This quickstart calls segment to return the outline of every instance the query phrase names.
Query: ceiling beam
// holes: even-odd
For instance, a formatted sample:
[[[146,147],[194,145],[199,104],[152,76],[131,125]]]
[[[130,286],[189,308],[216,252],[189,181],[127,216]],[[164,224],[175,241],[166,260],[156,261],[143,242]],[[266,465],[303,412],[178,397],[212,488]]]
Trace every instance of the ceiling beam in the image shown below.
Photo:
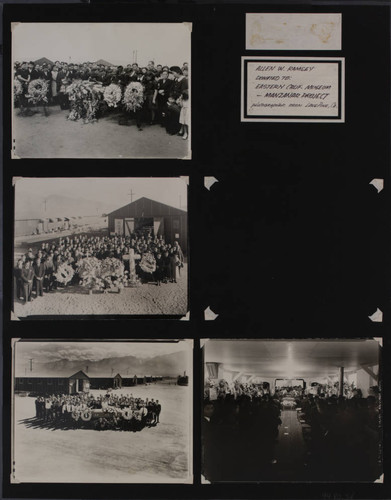
[[[375,374],[372,369],[368,366],[361,365],[361,368],[377,382],[378,382],[378,375]]]

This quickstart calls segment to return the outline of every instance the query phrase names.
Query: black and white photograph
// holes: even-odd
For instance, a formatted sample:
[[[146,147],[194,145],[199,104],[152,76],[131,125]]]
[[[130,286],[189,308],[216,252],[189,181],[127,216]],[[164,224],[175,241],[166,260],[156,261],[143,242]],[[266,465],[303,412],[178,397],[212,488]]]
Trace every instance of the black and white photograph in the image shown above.
[[[190,93],[191,23],[25,23],[12,23],[12,43],[13,115],[12,120],[13,158],[191,158]]]
[[[13,339],[13,430],[12,437],[13,483],[192,483],[192,340],[148,341],[38,341]]]
[[[204,483],[241,481],[252,482],[382,482],[382,426],[381,379],[379,369],[381,339],[354,339],[262,340],[258,339],[212,340],[204,340],[204,384],[202,430],[202,479]]]
[[[171,178],[14,178],[15,199],[13,285],[13,319],[41,316],[94,315],[154,315],[185,316],[188,310],[188,258],[187,177]]]

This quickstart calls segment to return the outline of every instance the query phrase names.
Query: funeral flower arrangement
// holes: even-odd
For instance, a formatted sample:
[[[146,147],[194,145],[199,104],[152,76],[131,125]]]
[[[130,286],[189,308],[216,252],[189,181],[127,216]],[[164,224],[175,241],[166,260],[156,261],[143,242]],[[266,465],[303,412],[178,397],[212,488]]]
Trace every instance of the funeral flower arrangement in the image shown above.
[[[58,268],[56,273],[53,273],[57,281],[62,284],[67,285],[72,279],[74,275],[74,271],[71,265],[64,263],[58,267]]]
[[[14,101],[17,101],[19,98],[23,93],[23,86],[21,82],[19,80],[15,79],[14,82],[13,90],[14,94]]]
[[[116,108],[120,102],[122,97],[122,91],[120,86],[116,84],[113,83],[111,84],[105,88],[103,97],[108,106],[111,107]]]
[[[127,278],[124,265],[119,259],[113,258],[107,258],[103,260],[100,260],[94,257],[88,257],[81,260],[77,265],[77,272],[80,278],[80,284],[90,290],[105,290],[122,289],[125,285],[128,278]]]
[[[97,113],[103,101],[104,87],[100,84],[87,80],[77,80],[67,87],[65,91],[68,96],[71,110],[68,119],[74,121],[81,119],[83,119],[86,124],[95,121]]]
[[[47,81],[40,78],[33,80],[29,83],[26,96],[29,102],[33,104],[37,104],[41,102],[46,103],[48,102],[47,94],[49,89]]]
[[[107,258],[101,261],[100,275],[103,281],[104,287],[106,289],[111,289],[116,288],[120,289],[124,287],[125,274],[125,270],[124,265],[119,259],[113,258]]]
[[[144,101],[144,96],[143,85],[138,82],[132,82],[125,88],[124,96],[122,101],[124,105],[126,111],[130,112],[131,111],[135,112],[137,109],[141,109],[143,105]]]
[[[143,256],[140,262],[140,267],[144,272],[148,273],[152,273],[156,271],[156,262],[154,257],[151,252],[146,252]]]
[[[88,257],[83,259],[77,263],[77,272],[80,278],[80,285],[81,285],[90,290],[99,290],[103,289],[104,285],[103,280],[101,276],[101,265],[100,260],[94,257]]]

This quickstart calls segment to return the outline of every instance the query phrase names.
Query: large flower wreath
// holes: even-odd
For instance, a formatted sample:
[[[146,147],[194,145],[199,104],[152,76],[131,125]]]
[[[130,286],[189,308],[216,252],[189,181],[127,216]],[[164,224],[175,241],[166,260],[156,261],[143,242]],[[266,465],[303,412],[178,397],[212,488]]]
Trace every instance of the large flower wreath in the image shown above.
[[[156,261],[154,257],[150,252],[144,254],[140,262],[140,267],[144,272],[149,273],[153,273],[156,269]]]
[[[104,288],[104,282],[101,276],[101,264],[100,260],[94,257],[88,257],[83,259],[77,263],[77,273],[80,278],[80,285],[88,289],[93,290],[99,290]]]
[[[64,263],[58,267],[57,271],[54,275],[59,283],[66,285],[67,284],[71,281],[74,275],[74,271],[71,265]]]
[[[66,88],[65,92],[68,96],[71,110],[68,119],[74,121],[81,119],[86,123],[92,122],[96,120],[96,115],[102,102],[103,102],[102,98],[104,91],[104,87],[100,84],[86,80],[76,80]]]
[[[103,97],[108,106],[113,108],[117,107],[121,100],[122,96],[122,91],[120,86],[116,84],[113,83],[111,84],[105,88]]]
[[[127,112],[128,111],[135,111],[143,106],[144,100],[144,89],[142,84],[138,82],[132,82],[125,88],[124,96],[122,101]]]
[[[48,84],[45,80],[40,78],[32,80],[29,84],[26,96],[29,102],[33,104],[37,104],[41,102],[46,103],[48,102],[47,94],[49,89]]]
[[[113,258],[106,258],[101,262],[100,275],[104,283],[104,289],[123,288],[124,284],[125,276],[125,270],[124,265],[119,259]]]

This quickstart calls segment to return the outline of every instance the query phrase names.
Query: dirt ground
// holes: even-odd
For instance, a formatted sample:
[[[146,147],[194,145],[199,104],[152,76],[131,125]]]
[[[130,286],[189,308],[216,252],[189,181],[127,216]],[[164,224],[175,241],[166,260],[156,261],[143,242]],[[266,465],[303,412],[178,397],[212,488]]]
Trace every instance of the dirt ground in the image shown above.
[[[76,122],[67,119],[70,110],[61,110],[59,106],[52,106],[48,108],[49,116],[44,116],[42,107],[37,108],[37,113],[31,116],[19,116],[19,109],[14,109],[13,124],[14,154],[21,158],[166,158],[190,158],[190,142],[179,136],[171,136],[159,125],[143,125],[143,131],[138,131],[133,119],[129,120],[129,125],[119,125],[120,113],[115,112],[101,118],[97,122],[85,124],[80,120]]]
[[[173,385],[153,384],[146,386],[140,386],[120,389],[116,392],[124,394],[130,392],[135,396],[158,399],[162,405],[160,423],[155,427],[145,428],[138,432],[115,430],[98,431],[91,429],[79,429],[43,428],[35,418],[35,398],[15,396],[14,436],[15,462],[15,482],[109,482],[132,483],[138,482],[157,483],[167,482],[178,483],[189,482],[191,475],[191,458],[190,405],[191,388]],[[93,394],[106,391],[91,391]]]
[[[35,292],[31,302],[25,303],[17,298],[14,301],[14,313],[18,318],[23,317],[41,315],[186,315],[188,290],[187,289],[187,266],[186,263],[176,283],[169,283],[158,286],[153,282],[143,284],[136,288],[123,288],[120,293],[109,293],[95,292],[90,296],[88,290],[78,285],[61,288],[46,294],[42,297],[35,298]]]

